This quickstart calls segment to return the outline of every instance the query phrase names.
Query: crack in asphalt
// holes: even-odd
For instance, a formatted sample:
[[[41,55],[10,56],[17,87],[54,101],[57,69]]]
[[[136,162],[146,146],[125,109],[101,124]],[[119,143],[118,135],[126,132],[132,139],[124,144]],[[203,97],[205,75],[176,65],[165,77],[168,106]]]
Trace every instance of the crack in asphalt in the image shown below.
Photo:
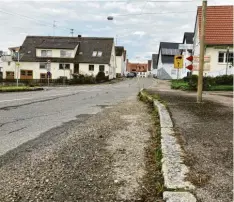
[[[32,104],[45,102],[53,100],[64,97],[68,97],[79,94],[81,92],[77,92],[79,93],[68,94],[52,98],[43,100],[39,100],[23,104],[18,105],[14,105],[0,108],[0,110],[7,111],[12,109],[16,109],[23,106],[30,105]]]
[[[16,130],[14,130],[8,133],[9,134],[16,132],[17,132],[26,128],[28,128],[26,126],[21,128],[20,128]]]
[[[53,114],[48,114],[44,115],[34,116],[26,118],[16,119],[16,120],[3,123],[0,123],[0,128],[4,126],[5,125],[18,122],[21,121],[27,120],[35,118],[48,116],[51,115],[58,114],[56,113],[51,113]]]

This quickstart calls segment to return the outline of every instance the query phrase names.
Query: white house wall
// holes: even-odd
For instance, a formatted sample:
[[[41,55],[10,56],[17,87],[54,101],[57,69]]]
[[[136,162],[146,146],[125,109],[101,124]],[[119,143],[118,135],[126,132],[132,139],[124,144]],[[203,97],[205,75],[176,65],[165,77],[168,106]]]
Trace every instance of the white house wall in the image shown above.
[[[110,74],[110,66],[107,64],[100,64],[84,63],[80,63],[79,66],[79,73],[85,75],[91,75],[95,76],[97,75],[99,71],[99,67],[100,65],[104,65],[104,72],[106,76],[109,76]],[[89,71],[89,65],[94,65],[94,71]]]
[[[111,55],[110,60],[109,76],[109,80],[110,79],[116,78],[116,67],[117,69],[116,63],[117,65],[115,50],[115,44],[113,43]]]
[[[38,62],[20,62],[19,72],[18,75],[19,75],[18,78],[20,78],[20,70],[32,70],[33,72],[33,79],[40,79],[40,74],[43,73],[47,73],[47,70],[45,69],[40,69],[40,63]],[[59,67],[59,63],[51,63],[51,69],[52,79],[58,79],[59,77],[66,76],[69,80],[71,77],[71,73],[75,72],[74,71],[74,67],[73,63],[70,63],[70,70],[60,70]],[[15,62],[11,62],[11,63],[9,66],[7,62],[5,62],[3,66],[3,78],[6,78],[6,71],[13,71],[15,79],[17,78],[17,73],[16,69]],[[69,64],[68,62],[67,64]]]
[[[224,49],[218,48],[220,49],[212,47],[207,47],[205,51],[205,55],[208,56],[210,56],[210,70],[208,71],[204,71],[204,75],[211,76],[215,76],[222,75],[226,74],[226,70],[227,64],[226,62],[222,63],[219,63],[218,60],[218,56],[219,52],[226,52],[227,49],[223,48]],[[228,74],[232,74],[233,72],[233,67],[231,65],[228,65]],[[198,75],[199,72],[197,71],[195,71],[192,73]],[[231,68],[229,67],[231,66]]]

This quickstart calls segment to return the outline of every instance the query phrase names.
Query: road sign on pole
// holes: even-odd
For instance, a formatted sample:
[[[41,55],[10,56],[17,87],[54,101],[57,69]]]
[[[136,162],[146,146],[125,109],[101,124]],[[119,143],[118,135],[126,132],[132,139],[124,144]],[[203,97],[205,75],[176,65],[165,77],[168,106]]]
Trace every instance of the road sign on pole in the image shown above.
[[[178,55],[174,56],[174,68],[178,69],[183,68],[183,55]]]
[[[193,49],[193,44],[179,44],[179,48],[177,49],[182,50],[189,50]]]

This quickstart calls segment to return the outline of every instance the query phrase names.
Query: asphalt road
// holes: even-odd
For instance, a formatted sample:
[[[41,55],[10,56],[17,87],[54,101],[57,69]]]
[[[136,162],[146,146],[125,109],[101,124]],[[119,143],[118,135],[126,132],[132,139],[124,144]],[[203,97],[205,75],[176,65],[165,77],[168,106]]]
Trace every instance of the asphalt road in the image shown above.
[[[153,79],[145,78],[137,79],[130,79],[114,84],[108,84],[84,86],[60,87],[52,87],[42,91],[18,93],[0,93],[0,155],[2,155],[11,150],[28,141],[38,137],[41,134],[51,129],[59,126],[63,123],[76,119],[79,115],[86,114],[96,114],[102,110],[103,106],[116,104],[124,100],[133,95],[137,94],[140,88],[152,86],[153,82]]]

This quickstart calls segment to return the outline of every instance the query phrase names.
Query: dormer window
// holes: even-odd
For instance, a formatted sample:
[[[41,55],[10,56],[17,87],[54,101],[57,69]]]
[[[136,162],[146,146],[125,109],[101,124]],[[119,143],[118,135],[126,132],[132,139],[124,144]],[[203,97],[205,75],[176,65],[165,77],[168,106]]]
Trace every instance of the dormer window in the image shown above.
[[[97,56],[97,51],[93,51],[93,52],[92,56],[95,57]]]
[[[72,51],[68,50],[60,50],[60,56],[64,58],[68,58],[72,57]]]
[[[97,57],[101,57],[102,55],[102,51],[98,51],[97,56]]]
[[[102,51],[93,51],[93,52],[92,56],[95,57],[101,57],[102,55]]]
[[[41,57],[52,57],[52,50],[41,50]]]

